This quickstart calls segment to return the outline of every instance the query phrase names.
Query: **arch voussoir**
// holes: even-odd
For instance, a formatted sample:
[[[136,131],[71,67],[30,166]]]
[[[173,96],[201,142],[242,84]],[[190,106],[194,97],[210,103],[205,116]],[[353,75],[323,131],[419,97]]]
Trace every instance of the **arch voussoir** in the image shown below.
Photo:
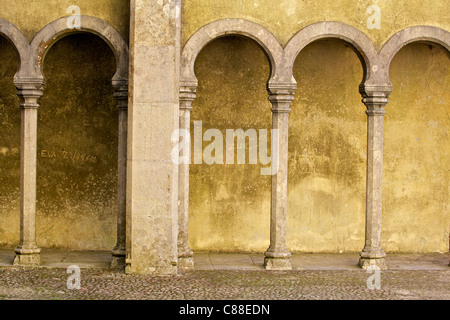
[[[129,49],[126,43],[118,31],[105,21],[91,16],[80,16],[81,24],[80,28],[69,28],[67,22],[67,17],[60,18],[48,24],[35,36],[30,45],[31,55],[31,62],[33,67],[31,71],[37,77],[43,78],[42,65],[46,55],[51,47],[59,40],[68,35],[79,33],[89,33],[97,35],[105,41],[111,48],[116,58],[116,72],[113,78],[114,81],[119,81],[128,80]]]
[[[389,79],[389,71],[391,62],[397,53],[405,46],[414,42],[428,42],[437,44],[445,48],[450,52],[450,32],[434,26],[414,26],[402,30],[393,35],[384,45],[379,54],[379,58],[382,64],[382,67],[385,72],[385,77]]]
[[[347,42],[352,45],[364,62],[364,78],[363,82],[372,77],[373,70],[372,67],[376,64],[378,52],[370,39],[361,31],[349,25],[343,23],[331,21],[321,22],[310,25],[301,30],[290,40],[285,48],[286,66],[289,70],[289,72],[292,76],[295,61],[300,52],[308,45],[315,41],[322,39],[339,39]]]
[[[262,48],[268,57],[271,65],[271,79],[277,81],[287,81],[283,74],[283,58],[284,52],[282,47],[276,38],[265,28],[257,23],[242,19],[222,19],[206,25],[197,31],[188,41],[185,46],[181,55],[181,81],[187,83],[195,84],[197,80],[195,75],[194,68],[196,59],[201,50],[210,42],[216,39],[224,36],[233,35],[243,36],[251,39],[257,42]]]
[[[10,22],[0,17],[0,34],[13,44],[14,48],[18,54],[19,60],[19,66],[15,78],[22,77],[27,73],[27,67],[29,64],[30,51],[30,47],[29,43],[25,37],[19,29],[14,25]]]

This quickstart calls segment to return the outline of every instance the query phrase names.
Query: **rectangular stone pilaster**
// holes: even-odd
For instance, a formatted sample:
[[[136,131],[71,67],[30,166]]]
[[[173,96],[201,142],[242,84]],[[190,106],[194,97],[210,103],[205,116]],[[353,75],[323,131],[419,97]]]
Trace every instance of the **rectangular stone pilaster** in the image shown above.
[[[191,152],[190,151],[191,145],[190,141],[187,142],[188,147],[183,150],[183,157],[187,155],[188,161],[186,162],[181,162],[179,166],[178,182],[179,216],[178,256],[178,260],[179,268],[185,270],[189,270],[194,268],[194,259],[193,252],[189,246],[189,239],[188,235],[189,223],[189,181]],[[184,134],[190,134],[191,120],[190,115],[192,107],[192,103],[196,96],[196,90],[197,86],[181,85],[180,92],[180,111],[179,128],[184,131],[182,139],[188,139]]]
[[[181,0],[132,0],[130,4],[131,13],[130,30],[130,85],[127,178],[127,246],[126,273],[168,275],[177,273],[178,202],[178,167],[171,159],[171,154],[176,142],[171,140],[173,131],[179,127],[179,88],[180,22]]]

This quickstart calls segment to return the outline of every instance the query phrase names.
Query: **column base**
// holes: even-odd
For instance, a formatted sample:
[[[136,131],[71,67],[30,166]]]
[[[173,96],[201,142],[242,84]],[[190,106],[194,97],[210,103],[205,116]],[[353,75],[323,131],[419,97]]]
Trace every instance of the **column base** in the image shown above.
[[[125,256],[114,256],[113,254],[110,266],[111,271],[112,270],[124,270],[126,266],[125,259],[126,261]]]
[[[374,266],[378,267],[381,270],[387,270],[388,268],[384,258],[360,258],[359,263],[359,265],[362,269],[367,270],[369,267]]]
[[[13,265],[16,266],[39,266],[41,263],[40,249],[38,248],[32,248],[28,249],[19,247],[15,251],[16,254],[14,260]]]
[[[110,269],[115,270],[124,270],[126,266],[126,253],[125,249],[118,247],[117,247],[112,250],[112,258],[110,266]]]
[[[380,268],[380,270],[385,270],[387,269],[387,265],[385,261],[386,254],[385,254],[381,248],[376,249],[364,248],[364,249],[360,254],[359,266],[363,269],[366,270],[371,266],[376,266]]]
[[[266,257],[264,260],[264,266],[266,270],[279,271],[288,270],[292,270],[292,267],[289,258],[276,258]]]
[[[193,270],[194,268],[194,258],[191,256],[187,256],[189,257],[178,257],[178,266],[179,270],[187,271],[188,270]]]
[[[292,270],[292,267],[290,261],[291,253],[285,248],[279,249],[275,249],[275,250],[270,247],[269,248],[265,253],[264,266],[266,270],[273,270],[275,271],[280,270],[278,271],[285,270]]]

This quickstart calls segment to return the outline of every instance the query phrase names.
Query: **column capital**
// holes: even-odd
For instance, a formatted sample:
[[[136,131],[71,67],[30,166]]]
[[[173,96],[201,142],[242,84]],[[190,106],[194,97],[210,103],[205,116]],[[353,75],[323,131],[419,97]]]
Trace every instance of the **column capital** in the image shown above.
[[[17,95],[20,99],[20,107],[23,109],[35,109],[39,108],[38,100],[42,97],[45,85],[45,80],[40,78],[15,78],[14,82],[17,89]]]
[[[115,91],[113,95],[114,97],[117,101],[117,108],[120,110],[127,110],[128,108],[128,99],[129,95],[128,90],[128,80],[113,80],[113,86],[115,89]]]
[[[382,116],[386,113],[384,108],[389,101],[389,97],[392,91],[392,86],[381,85],[375,86],[377,85],[360,85],[360,92],[363,98],[362,102],[366,105],[367,109],[367,115],[372,116]]]
[[[270,82],[270,80],[267,89],[269,93],[269,101],[273,104],[272,113],[289,113],[291,110],[290,105],[294,99],[294,95],[297,88],[297,83],[286,83]]]
[[[194,101],[196,97],[196,93],[198,85],[197,82],[182,82],[180,86],[180,110],[191,110],[192,108],[192,102]]]

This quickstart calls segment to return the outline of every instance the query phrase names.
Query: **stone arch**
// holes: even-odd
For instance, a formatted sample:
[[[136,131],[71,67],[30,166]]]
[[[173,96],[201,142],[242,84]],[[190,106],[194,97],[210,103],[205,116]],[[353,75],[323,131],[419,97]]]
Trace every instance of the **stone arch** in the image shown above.
[[[28,48],[26,64],[21,70],[20,74],[16,76],[15,82],[22,100],[21,106],[26,115],[23,119],[22,128],[30,128],[34,130],[22,130],[22,148],[30,154],[34,154],[37,147],[37,110],[39,106],[38,100],[43,94],[45,82],[42,67],[46,55],[54,44],[64,37],[79,33],[88,33],[98,36],[111,48],[116,60],[116,70],[111,82],[115,89],[114,97],[117,101],[117,107],[119,111],[119,136],[118,173],[119,177],[118,188],[118,202],[117,245],[113,251],[112,267],[117,267],[124,264],[125,258],[125,222],[126,200],[126,179],[128,100],[129,49],[126,43],[118,31],[109,24],[97,18],[88,16],[81,16],[81,27],[77,29],[70,29],[67,25],[67,17],[60,18],[48,24],[35,36]],[[15,264],[40,264],[40,250],[36,243],[36,227],[35,223],[36,209],[36,156],[31,157],[24,157],[21,175],[21,184],[28,187],[22,192],[21,219],[21,241],[16,253]]]
[[[210,42],[220,37],[230,35],[244,36],[257,42],[267,55],[271,66],[271,72],[270,81],[284,82],[291,79],[285,79],[283,74],[284,70],[282,66],[283,56],[283,49],[277,39],[267,29],[256,23],[242,19],[223,19],[207,24],[196,32],[188,41],[185,46],[181,55],[181,82],[197,83],[197,79],[194,70],[195,61],[200,51]]]
[[[4,19],[0,18],[0,34],[13,44],[13,46],[18,54],[19,60],[19,65],[16,77],[24,70],[29,58],[29,54],[30,46],[27,40],[20,30],[14,25],[8,21]]]
[[[438,44],[445,48],[450,52],[450,32],[437,27],[429,26],[415,26],[401,30],[392,36],[385,44],[379,54],[383,69],[385,72],[385,77],[389,80],[389,70],[392,60],[399,51],[405,46],[414,42],[429,42]]]
[[[373,67],[377,58],[377,51],[371,40],[363,33],[359,30],[346,24],[338,22],[320,22],[308,26],[300,31],[290,40],[285,49],[286,63],[287,72],[293,77],[293,69],[295,61],[298,55],[308,44],[321,39],[334,38],[343,40],[352,45],[358,56],[363,63],[364,75],[363,83],[367,81],[371,76]]]
[[[41,30],[34,38],[31,43],[31,52],[32,72],[39,78],[43,78],[42,65],[46,55],[51,47],[60,39],[71,34],[78,33],[89,33],[97,35],[105,41],[111,48],[116,58],[116,72],[112,81],[128,81],[129,48],[118,31],[109,24],[102,20],[95,17],[87,16],[81,16],[81,29],[69,29],[67,25],[67,17],[60,18],[50,23]]]

